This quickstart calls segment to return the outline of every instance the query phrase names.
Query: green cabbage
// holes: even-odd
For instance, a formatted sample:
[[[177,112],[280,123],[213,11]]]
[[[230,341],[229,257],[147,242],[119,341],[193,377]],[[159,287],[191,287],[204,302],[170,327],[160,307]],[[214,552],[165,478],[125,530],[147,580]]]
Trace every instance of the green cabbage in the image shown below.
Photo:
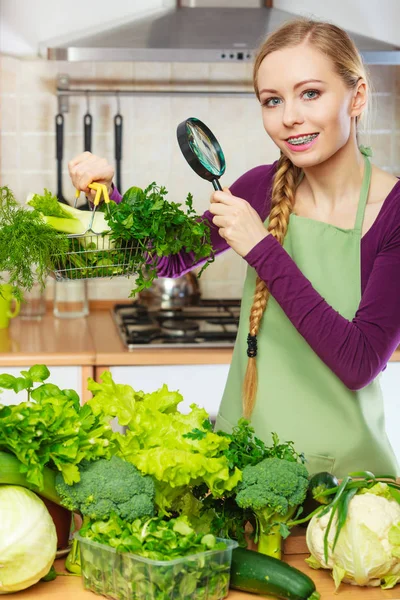
[[[57,546],[57,537],[54,523],[43,501],[33,492],[23,487],[10,485],[0,485],[0,595],[24,589],[36,583],[48,573],[55,559]]]

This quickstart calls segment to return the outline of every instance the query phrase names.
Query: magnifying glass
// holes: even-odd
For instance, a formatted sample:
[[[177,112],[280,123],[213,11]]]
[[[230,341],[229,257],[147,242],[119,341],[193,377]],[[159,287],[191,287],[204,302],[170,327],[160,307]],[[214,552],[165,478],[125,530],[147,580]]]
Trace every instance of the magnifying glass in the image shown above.
[[[189,118],[178,125],[177,132],[178,143],[183,154],[186,160],[193,170],[201,177],[209,181],[211,181],[215,190],[223,190],[218,179],[224,174],[226,166],[225,158],[221,147],[213,133],[203,122],[196,118]]]

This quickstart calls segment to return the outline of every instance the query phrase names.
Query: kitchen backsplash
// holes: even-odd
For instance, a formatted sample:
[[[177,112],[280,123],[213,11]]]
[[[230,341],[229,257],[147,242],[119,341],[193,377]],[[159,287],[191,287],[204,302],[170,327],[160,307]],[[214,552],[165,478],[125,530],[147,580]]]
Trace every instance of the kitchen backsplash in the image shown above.
[[[10,186],[21,203],[29,192],[41,192],[45,187],[56,192],[55,134],[54,119],[57,112],[56,82],[58,74],[65,73],[84,87],[130,88],[139,82],[147,82],[146,89],[173,85],[178,89],[187,89],[188,82],[202,82],[202,89],[251,89],[251,66],[247,64],[115,63],[71,63],[22,60],[0,55],[0,184]],[[154,181],[167,187],[169,200],[183,203],[188,192],[193,193],[196,211],[203,212],[207,207],[212,188],[211,184],[199,178],[189,167],[182,156],[176,140],[176,126],[186,118],[193,115],[206,122],[220,141],[226,157],[227,169],[221,183],[228,186],[247,169],[260,164],[273,162],[278,156],[277,150],[263,130],[259,104],[254,96],[234,97],[201,95],[184,97],[161,95],[151,97],[137,96],[119,96],[120,111],[124,119],[122,173],[123,189],[135,185],[143,187]],[[370,66],[374,91],[374,117],[371,128],[360,141],[372,146],[376,165],[400,176],[400,66]],[[203,297],[240,297],[246,265],[234,252],[227,252],[205,271],[200,281]],[[112,97],[89,97],[90,111],[93,116],[93,152],[114,161],[113,118],[117,111],[117,98]],[[83,150],[83,119],[87,106],[86,97],[71,97],[69,111],[65,117],[63,194],[72,203],[74,191],[69,179],[67,165],[68,161]],[[129,280],[118,278],[114,280],[90,282],[90,298],[115,298],[126,299],[133,282]],[[53,293],[49,284],[48,295]]]

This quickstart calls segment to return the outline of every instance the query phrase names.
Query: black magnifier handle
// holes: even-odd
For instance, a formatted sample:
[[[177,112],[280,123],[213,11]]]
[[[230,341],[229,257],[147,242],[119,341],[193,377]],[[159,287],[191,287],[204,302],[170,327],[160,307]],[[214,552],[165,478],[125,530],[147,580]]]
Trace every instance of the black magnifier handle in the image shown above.
[[[212,184],[214,188],[214,190],[218,191],[222,191],[222,187],[218,179],[213,179],[212,182]]]

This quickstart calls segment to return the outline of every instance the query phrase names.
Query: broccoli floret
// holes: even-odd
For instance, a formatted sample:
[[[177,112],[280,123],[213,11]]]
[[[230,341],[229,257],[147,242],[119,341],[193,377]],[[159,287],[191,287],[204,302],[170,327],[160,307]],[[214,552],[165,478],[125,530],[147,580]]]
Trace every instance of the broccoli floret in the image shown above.
[[[308,473],[306,467],[300,463],[277,458],[267,458],[253,466],[249,465],[244,468],[242,474],[242,481],[237,487],[236,502],[240,508],[253,510],[258,528],[259,552],[280,558],[281,554],[281,542],[282,534],[288,534],[286,523],[294,514],[299,505],[303,503],[306,495],[308,484]]]
[[[85,517],[94,520],[104,520],[114,513],[123,519],[131,522],[138,518],[154,515],[154,504],[155,488],[153,479],[149,476],[142,475],[134,465],[116,456],[112,456],[111,460],[101,459],[93,462],[83,461],[79,466],[81,480],[70,486],[65,483],[61,473],[56,475],[56,489],[64,506],[70,510],[81,513]]]

